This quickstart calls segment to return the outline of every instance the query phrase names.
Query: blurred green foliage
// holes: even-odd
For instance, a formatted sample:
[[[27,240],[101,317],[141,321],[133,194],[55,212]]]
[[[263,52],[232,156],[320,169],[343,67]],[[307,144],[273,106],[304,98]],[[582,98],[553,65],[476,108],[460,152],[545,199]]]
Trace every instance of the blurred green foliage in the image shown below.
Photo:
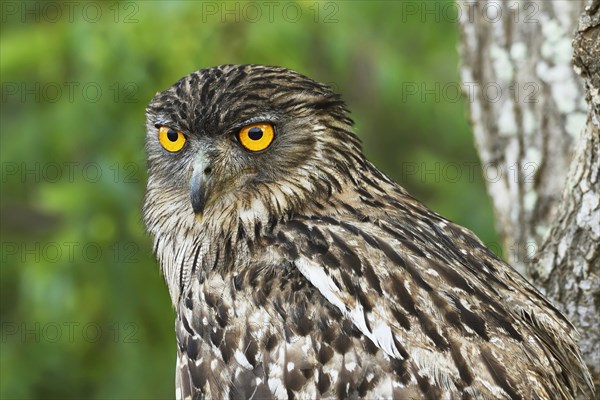
[[[466,103],[450,90],[458,85],[457,24],[441,14],[447,2],[435,3],[440,11],[426,16],[407,12],[406,2],[256,2],[251,4],[240,2],[9,2],[2,2],[0,63],[2,86],[1,144],[1,315],[0,398],[47,398],[152,399],[173,397],[175,360],[174,313],[140,217],[146,177],[144,159],[144,108],[153,95],[194,70],[225,63],[257,63],[286,66],[330,85],[347,99],[368,158],[434,210],[476,232],[489,245],[497,241],[468,121]]]

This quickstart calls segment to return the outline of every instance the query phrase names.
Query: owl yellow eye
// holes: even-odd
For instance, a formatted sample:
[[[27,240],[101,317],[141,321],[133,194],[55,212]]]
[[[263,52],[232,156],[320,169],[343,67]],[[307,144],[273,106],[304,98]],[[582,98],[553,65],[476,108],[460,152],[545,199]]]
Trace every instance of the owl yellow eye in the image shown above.
[[[180,132],[165,126],[160,126],[158,133],[158,137],[159,141],[165,150],[172,152],[176,152],[180,151],[183,147],[186,141],[185,136]]]
[[[274,138],[274,127],[269,123],[264,122],[260,123],[256,123],[248,125],[241,129],[238,135],[239,140],[243,147],[251,151],[256,152],[264,150],[271,144]]]

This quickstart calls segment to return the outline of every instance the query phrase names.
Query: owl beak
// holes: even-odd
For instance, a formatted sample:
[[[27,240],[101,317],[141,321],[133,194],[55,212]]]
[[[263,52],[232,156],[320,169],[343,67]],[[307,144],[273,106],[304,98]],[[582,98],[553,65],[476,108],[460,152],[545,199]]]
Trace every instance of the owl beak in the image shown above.
[[[192,207],[198,221],[202,221],[203,212],[206,204],[206,187],[211,171],[209,164],[203,154],[200,153],[195,161],[192,176],[190,182],[190,192]]]

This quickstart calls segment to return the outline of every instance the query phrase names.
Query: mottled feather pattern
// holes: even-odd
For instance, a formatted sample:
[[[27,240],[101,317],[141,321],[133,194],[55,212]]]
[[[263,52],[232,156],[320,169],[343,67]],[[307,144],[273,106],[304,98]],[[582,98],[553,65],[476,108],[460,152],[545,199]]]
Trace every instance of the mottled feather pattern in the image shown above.
[[[575,329],[533,286],[484,246],[474,234],[427,209],[365,159],[343,101],[327,87],[284,68],[249,65],[205,69],[187,76],[154,98],[147,110],[149,182],[143,214],[177,313],[177,398],[293,399],[338,398],[455,399],[574,399],[584,386],[591,386],[589,375],[579,353]],[[218,182],[199,222],[190,206],[189,183],[195,149],[208,149]],[[274,122],[278,134],[271,147],[261,154],[240,153],[232,136],[245,123],[264,119]],[[164,154],[156,140],[156,124],[184,131],[192,143],[180,155]]]

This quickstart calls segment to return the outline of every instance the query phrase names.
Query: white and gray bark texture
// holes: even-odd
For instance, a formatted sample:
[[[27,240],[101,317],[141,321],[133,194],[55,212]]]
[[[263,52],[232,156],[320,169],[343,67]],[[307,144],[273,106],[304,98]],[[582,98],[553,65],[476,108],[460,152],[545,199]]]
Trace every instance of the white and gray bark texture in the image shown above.
[[[563,310],[581,334],[581,348],[597,387],[600,381],[600,58],[600,0],[547,0],[533,1],[497,0],[467,1],[459,0],[461,33],[462,79],[469,92],[470,115],[476,142],[507,261],[523,273]]]

